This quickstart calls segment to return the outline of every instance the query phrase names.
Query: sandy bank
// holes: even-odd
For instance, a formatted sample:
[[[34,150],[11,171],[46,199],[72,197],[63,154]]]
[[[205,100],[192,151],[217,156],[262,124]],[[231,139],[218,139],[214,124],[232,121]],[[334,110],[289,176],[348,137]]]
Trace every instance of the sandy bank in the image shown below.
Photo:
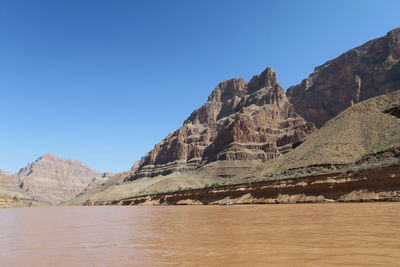
[[[207,188],[148,195],[122,199],[114,201],[86,201],[83,205],[202,205],[217,204],[228,200],[234,204],[263,204],[286,203],[305,203],[328,202],[400,201],[400,165],[397,165],[354,172],[348,172],[308,176],[299,178],[295,178],[229,185],[212,188]]]

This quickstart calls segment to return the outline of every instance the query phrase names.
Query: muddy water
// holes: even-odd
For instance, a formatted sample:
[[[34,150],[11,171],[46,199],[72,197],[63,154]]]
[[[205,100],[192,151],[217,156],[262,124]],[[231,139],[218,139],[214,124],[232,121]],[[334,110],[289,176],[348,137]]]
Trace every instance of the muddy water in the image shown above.
[[[178,265],[193,266],[272,266],[281,265],[300,266],[319,266],[345,264],[352,265],[372,265],[395,266],[400,264],[400,203],[356,203],[352,204],[313,204],[234,206],[180,206],[158,207],[60,207],[16,209],[0,209],[0,266],[39,266],[48,265],[71,266],[119,266],[123,265],[138,266]]]

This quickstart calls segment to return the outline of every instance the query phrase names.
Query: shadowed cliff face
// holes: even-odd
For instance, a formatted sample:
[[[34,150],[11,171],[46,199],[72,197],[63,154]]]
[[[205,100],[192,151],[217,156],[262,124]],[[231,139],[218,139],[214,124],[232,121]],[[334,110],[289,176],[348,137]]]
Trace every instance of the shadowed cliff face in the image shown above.
[[[386,36],[372,40],[359,47],[355,48],[328,62],[316,68],[314,72],[300,84],[289,88],[287,94],[290,101],[294,106],[296,111],[309,122],[313,122],[318,128],[354,103],[360,102],[375,96],[385,94],[400,88],[400,27],[389,32]]]
[[[268,67],[262,74],[253,77],[249,82],[237,78],[222,82],[217,86],[203,106],[191,114],[182,127],[168,136],[143,158],[135,176],[128,179],[133,179],[145,176],[149,177],[168,174],[178,170],[183,170],[193,169],[207,162],[218,160],[237,161],[267,161],[277,157],[291,150],[294,143],[300,142],[315,129],[312,123],[308,123],[296,113],[293,107],[289,102],[282,88],[277,82],[276,74],[274,70]]]

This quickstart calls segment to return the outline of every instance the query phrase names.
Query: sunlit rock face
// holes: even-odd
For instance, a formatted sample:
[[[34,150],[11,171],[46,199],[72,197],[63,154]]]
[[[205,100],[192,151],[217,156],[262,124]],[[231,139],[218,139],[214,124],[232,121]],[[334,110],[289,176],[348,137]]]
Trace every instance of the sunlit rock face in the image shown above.
[[[210,95],[207,102],[201,107],[193,112],[185,121],[182,127],[169,135],[149,152],[141,161],[135,175],[127,180],[160,175],[164,175],[181,170],[192,170],[206,163],[219,160],[224,161],[256,161],[265,162],[291,150],[294,144],[302,142],[306,136],[314,130],[314,125],[307,122],[295,112],[294,107],[290,104],[282,87],[278,84],[276,73],[272,68],[268,67],[264,72],[255,76],[248,82],[240,78],[231,79],[220,83]]]
[[[135,175],[129,177],[125,180],[169,174],[176,171],[191,170],[210,162],[231,162],[229,166],[234,167],[236,162],[251,161],[266,162],[288,152],[302,143],[311,132],[355,103],[400,89],[400,28],[390,31],[385,37],[372,40],[339,56],[316,68],[314,72],[300,84],[289,88],[286,94],[278,83],[275,71],[269,67],[262,73],[253,77],[249,82],[239,78],[224,81],[217,86],[204,105],[190,115],[181,128],[170,134],[141,160]]]

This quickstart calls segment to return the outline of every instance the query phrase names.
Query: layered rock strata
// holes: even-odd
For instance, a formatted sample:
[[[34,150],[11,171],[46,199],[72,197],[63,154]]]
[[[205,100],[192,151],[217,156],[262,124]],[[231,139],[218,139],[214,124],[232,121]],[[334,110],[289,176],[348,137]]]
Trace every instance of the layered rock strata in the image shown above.
[[[320,66],[316,67],[313,73],[299,84],[288,89],[287,94],[290,102],[294,105],[296,112],[308,121],[313,123],[318,127],[322,126],[324,123],[355,103],[363,101],[372,97],[388,93],[400,89],[400,27],[389,32],[386,36],[372,40],[343,54],[337,58],[333,59]]]
[[[182,127],[169,135],[144,157],[141,161],[135,175],[127,179],[130,180],[142,177],[152,177],[158,175],[166,175],[175,171],[192,170],[205,163],[218,160],[231,161],[259,161],[266,162],[290,151],[298,143],[302,142],[306,136],[314,130],[314,124],[306,122],[303,118],[296,113],[293,107],[289,102],[283,89],[278,83],[275,71],[269,67],[264,72],[254,77],[248,82],[239,78],[228,80],[219,84],[209,97],[207,102],[200,108],[192,113],[184,123]]]
[[[400,201],[400,166],[387,166],[389,167],[378,168],[356,172],[342,172],[329,174],[315,175],[308,176],[295,179],[285,179],[223,186],[212,188],[206,188],[165,193],[134,197],[112,201],[94,201],[88,200],[83,204],[88,206],[95,205],[215,205],[220,203],[245,204],[265,204],[290,203],[346,202],[385,201]]]
[[[236,161],[268,161],[288,152],[299,145],[314,128],[313,123],[319,128],[327,121],[354,104],[376,96],[400,89],[400,28],[389,32],[386,36],[372,40],[339,56],[316,68],[314,72],[300,84],[289,88],[286,95],[277,82],[276,74],[270,67],[259,75],[255,76],[248,82],[240,78],[224,81],[218,85],[201,108],[193,112],[180,128],[168,136],[142,159],[135,175],[128,178],[130,180],[142,177],[150,177],[167,174],[178,171],[192,170],[208,162],[220,160],[231,162],[234,168]]]
[[[39,201],[55,204],[72,198],[85,189],[95,178],[99,179],[103,179],[112,175],[112,173],[102,173],[91,169],[87,166],[80,162],[75,160],[60,158],[50,154],[46,154],[20,170],[16,177],[22,190],[31,194]]]

